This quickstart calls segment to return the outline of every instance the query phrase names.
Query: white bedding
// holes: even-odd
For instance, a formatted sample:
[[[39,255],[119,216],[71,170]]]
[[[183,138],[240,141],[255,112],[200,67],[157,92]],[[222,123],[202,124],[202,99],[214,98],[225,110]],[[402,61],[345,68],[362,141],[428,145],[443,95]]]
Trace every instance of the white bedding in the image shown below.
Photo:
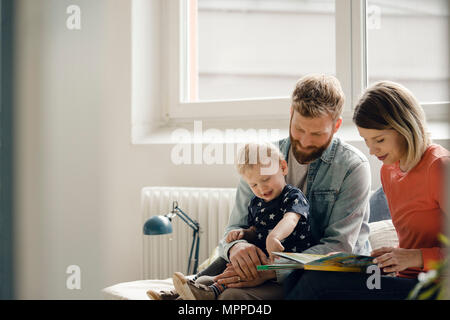
[[[143,280],[128,282],[120,283],[103,289],[102,292],[106,300],[151,300],[146,293],[150,288],[157,291],[164,290],[174,290],[172,279],[168,278],[163,280]]]

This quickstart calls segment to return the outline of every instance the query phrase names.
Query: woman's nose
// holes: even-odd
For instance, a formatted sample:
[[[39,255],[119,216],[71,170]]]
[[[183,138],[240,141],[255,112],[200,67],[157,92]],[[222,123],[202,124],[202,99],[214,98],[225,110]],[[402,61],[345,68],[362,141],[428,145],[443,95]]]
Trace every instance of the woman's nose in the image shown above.
[[[370,155],[376,155],[378,151],[378,148],[374,147],[375,146],[371,146],[370,145],[369,150]]]

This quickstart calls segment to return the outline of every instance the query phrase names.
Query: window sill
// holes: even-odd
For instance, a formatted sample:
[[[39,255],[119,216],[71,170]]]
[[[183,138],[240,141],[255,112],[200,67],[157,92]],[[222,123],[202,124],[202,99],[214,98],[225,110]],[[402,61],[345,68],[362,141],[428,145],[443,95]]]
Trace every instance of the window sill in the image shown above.
[[[181,143],[178,135],[184,133],[191,136],[189,142],[206,144],[215,143],[223,144],[234,143],[243,143],[252,141],[252,137],[255,137],[271,141],[276,141],[289,136],[289,119],[283,120],[227,120],[220,121],[218,120],[189,122],[164,125],[154,128],[143,128],[140,134],[134,134],[133,145],[143,145],[164,144],[173,145]],[[431,134],[433,140],[450,140],[450,123],[443,121],[428,121],[428,130]],[[350,119],[346,119],[336,135],[343,140],[347,142],[359,142],[364,141],[359,135],[357,128]]]

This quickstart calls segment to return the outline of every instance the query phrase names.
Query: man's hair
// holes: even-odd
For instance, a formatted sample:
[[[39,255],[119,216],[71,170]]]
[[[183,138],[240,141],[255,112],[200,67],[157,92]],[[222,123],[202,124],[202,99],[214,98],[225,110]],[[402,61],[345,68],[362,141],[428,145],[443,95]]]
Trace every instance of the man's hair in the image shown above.
[[[428,134],[426,130],[426,121],[425,114],[419,102],[408,89],[397,83],[386,81],[382,81],[375,84],[367,90],[360,99],[354,111],[353,120],[355,124],[359,127],[367,129],[384,130],[392,129],[398,132],[406,141],[407,145],[406,166],[408,171],[414,167],[420,161],[423,154],[431,142]]]
[[[243,146],[238,153],[236,167],[240,175],[245,174],[247,170],[251,169],[256,166],[265,166],[272,165],[275,161],[277,166],[280,160],[284,160],[284,157],[278,148],[273,143],[267,142],[262,143],[248,143]]]
[[[337,78],[330,75],[311,74],[301,78],[297,83],[294,91],[292,95],[292,108],[302,116],[311,118],[320,117],[324,115],[331,115],[334,122],[342,115],[345,98],[342,88]]]

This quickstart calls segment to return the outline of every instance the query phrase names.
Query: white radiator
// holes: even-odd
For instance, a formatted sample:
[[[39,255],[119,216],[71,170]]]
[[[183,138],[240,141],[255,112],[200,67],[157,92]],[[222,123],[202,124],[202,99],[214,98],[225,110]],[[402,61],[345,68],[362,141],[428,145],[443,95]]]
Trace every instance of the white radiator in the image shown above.
[[[163,215],[171,212],[173,201],[177,201],[180,208],[192,219],[198,221],[200,225],[199,265],[212,253],[222,237],[234,204],[236,188],[200,188],[178,187],[147,187],[142,190],[142,198],[143,224],[148,218],[154,215]],[[143,279],[164,279],[172,276],[175,271],[186,273],[188,264],[188,260],[192,242],[193,230],[177,216],[172,219],[173,233],[166,235],[155,235],[151,236],[143,235]]]

